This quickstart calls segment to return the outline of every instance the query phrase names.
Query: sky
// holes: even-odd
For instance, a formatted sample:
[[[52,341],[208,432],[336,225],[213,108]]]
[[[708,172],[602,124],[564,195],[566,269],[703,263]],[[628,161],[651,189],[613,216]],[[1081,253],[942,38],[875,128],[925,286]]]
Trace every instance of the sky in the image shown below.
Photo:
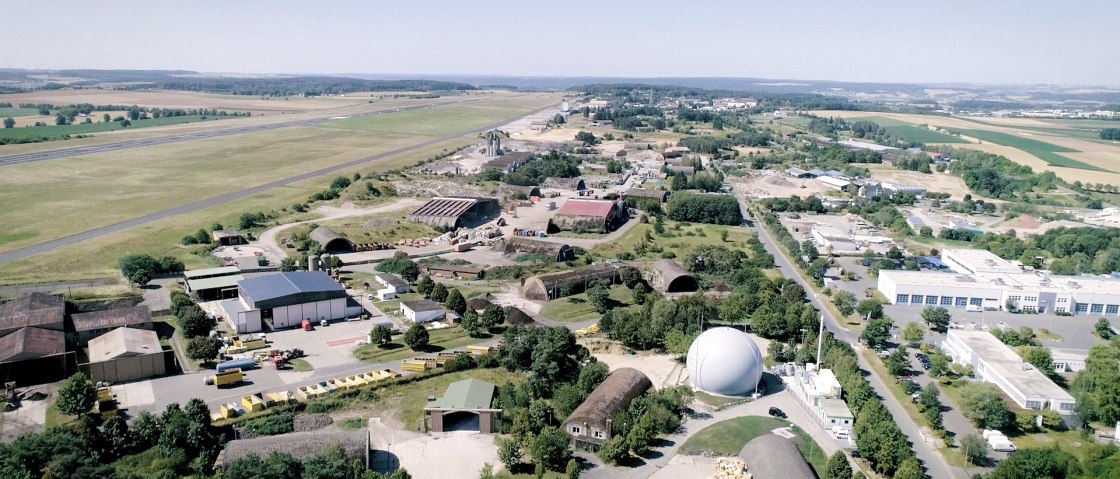
[[[326,73],[463,74],[529,76],[678,77],[735,77],[878,82],[1120,84],[1120,58],[1114,37],[1120,14],[1113,0],[872,0],[604,1],[562,0],[334,1],[238,0],[234,1],[66,0],[36,1],[0,0],[4,37],[0,53],[0,68],[179,69],[218,73]]]

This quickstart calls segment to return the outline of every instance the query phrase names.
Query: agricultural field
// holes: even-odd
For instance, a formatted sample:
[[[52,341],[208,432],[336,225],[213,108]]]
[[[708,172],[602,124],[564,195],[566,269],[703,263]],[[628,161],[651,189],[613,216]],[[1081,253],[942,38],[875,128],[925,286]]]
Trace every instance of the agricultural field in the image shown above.
[[[116,151],[109,154],[97,154],[6,166],[0,178],[0,202],[9,207],[0,212],[0,224],[10,225],[0,252],[92,229],[307,172],[434,140],[435,134],[376,132],[317,126],[304,126]],[[499,121],[493,107],[483,102],[455,106],[459,109],[478,109],[480,116],[472,118],[459,117],[456,122],[441,120],[444,107],[418,110],[409,122],[440,124],[443,132],[455,128],[463,132]],[[508,118],[548,104],[549,100],[520,96],[501,101],[499,111]],[[397,121],[396,125],[404,132],[406,122]],[[289,202],[272,205],[276,208],[288,207]],[[304,198],[315,191],[304,191]],[[377,118],[391,118],[392,113]]]
[[[99,117],[95,123],[83,124],[80,119],[75,119],[76,123],[69,125],[54,125],[54,118],[46,116],[42,117],[48,126],[31,126],[6,129],[0,129],[0,140],[7,139],[21,139],[41,137],[55,137],[67,135],[77,135],[129,129],[135,129],[176,124],[241,118],[235,117],[184,115],[131,121],[128,127],[122,126],[121,122],[101,122]],[[223,126],[237,126],[230,124],[233,122],[223,122]]]
[[[1036,171],[1053,171],[1064,180],[1071,182],[1075,181],[1120,184],[1120,144],[1084,138],[1086,129],[1100,128],[1111,123],[1102,121],[1050,120],[986,118],[981,119],[925,115],[844,111],[820,111],[816,115],[887,122],[889,120],[917,125],[929,124],[950,131],[971,132],[989,139],[976,138],[980,143],[971,142],[949,145],[955,147],[973,149],[1004,156],[1011,160],[1031,167]],[[1024,127],[1042,128],[1056,131],[1030,130]],[[1058,134],[1062,129],[1066,133]]]
[[[231,111],[249,111],[262,114],[273,114],[330,109],[367,103],[371,99],[378,100],[382,95],[397,94],[402,92],[384,93],[369,92],[349,94],[345,96],[301,97],[262,97],[242,95],[226,95],[184,91],[162,90],[114,90],[79,89],[75,90],[47,90],[24,93],[0,95],[0,101],[18,105],[22,103],[45,103],[63,105],[86,103],[98,105],[135,105],[158,108],[207,108]],[[31,115],[37,114],[37,110],[32,110]]]
[[[11,117],[32,116],[39,115],[39,110],[32,108],[24,108],[14,107],[10,108],[6,107],[0,107],[0,117]],[[0,98],[4,98],[1,94]]]
[[[908,125],[899,125],[895,126],[883,126],[889,133],[904,140],[926,144],[937,143],[967,143],[967,141],[955,136],[931,130],[925,127]]]

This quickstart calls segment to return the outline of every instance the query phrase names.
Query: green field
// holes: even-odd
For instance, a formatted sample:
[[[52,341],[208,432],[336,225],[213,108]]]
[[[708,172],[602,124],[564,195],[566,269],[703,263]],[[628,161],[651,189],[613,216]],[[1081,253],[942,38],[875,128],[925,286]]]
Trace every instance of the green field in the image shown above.
[[[666,236],[660,237],[654,233],[652,224],[637,224],[616,241],[597,245],[590,251],[598,257],[607,258],[617,258],[624,252],[634,253],[638,244],[643,242],[647,232],[656,244],[660,244],[664,250],[674,253],[679,262],[695,248],[702,245],[719,245],[747,250],[746,241],[752,233],[746,227],[703,224],[693,224],[686,226],[682,223],[666,220]],[[634,257],[637,260],[653,260],[661,258],[661,253],[650,251],[643,255]],[[728,238],[725,242],[721,237],[723,231],[728,231]]]
[[[1050,120],[1044,119],[1040,121],[1053,126],[1048,127],[1042,126],[1031,126],[1011,125],[995,123],[974,118],[963,118],[959,119],[983,125],[1020,130],[1070,138],[1104,142],[1099,135],[1101,128],[1113,128],[1120,127],[1120,122],[1115,122],[1099,120]]]
[[[36,116],[39,115],[38,109],[32,108],[23,108],[15,107],[11,108],[3,107],[0,110],[0,117]],[[42,116],[45,118],[50,118],[47,116]]]
[[[135,129],[176,124],[216,120],[221,119],[233,119],[239,117],[224,117],[190,115],[131,121],[131,126],[125,127],[118,122],[101,122],[85,124],[59,125],[53,125],[53,117],[44,117],[49,126],[35,126],[0,129],[0,139],[21,139],[41,137],[53,138],[68,135],[86,134],[127,129]]]
[[[770,434],[772,430],[789,426],[789,422],[782,419],[759,416],[743,416],[714,424],[701,430],[686,440],[679,450],[680,454],[689,455],[737,456],[749,441],[764,434]],[[824,477],[828,457],[809,435],[799,428],[795,428],[796,437],[793,442],[820,477]]]
[[[479,127],[512,117],[519,113],[526,113],[524,109],[508,105],[477,103],[467,103],[365,117],[345,119],[324,123],[324,127],[341,129],[370,131],[397,134],[440,136],[462,131],[465,125]]]
[[[894,136],[902,139],[908,141],[926,144],[935,143],[966,143],[968,142],[958,137],[934,131],[924,127],[908,125],[884,126],[884,129]]]
[[[575,295],[550,301],[546,303],[540,312],[542,316],[556,321],[567,322],[580,322],[598,319],[602,316],[589,301],[586,292]],[[618,307],[630,306],[633,300],[631,290],[622,285],[614,285],[611,289],[610,299],[622,304]]]
[[[1018,149],[1035,156],[1053,166],[1084,169],[1095,171],[1110,171],[1057,154],[1062,153],[1079,152],[1076,150],[1037,140],[999,132],[969,129],[970,130],[960,130],[961,134],[989,142]]]
[[[410,349],[404,345],[401,336],[396,337],[393,342],[384,347],[370,344],[360,346],[354,350],[354,356],[363,361],[375,363],[380,363],[410,358],[416,356],[420,356],[444,350],[448,351],[485,341],[485,338],[473,338],[467,335],[466,331],[458,327],[429,330],[429,348],[425,351],[418,352]]]

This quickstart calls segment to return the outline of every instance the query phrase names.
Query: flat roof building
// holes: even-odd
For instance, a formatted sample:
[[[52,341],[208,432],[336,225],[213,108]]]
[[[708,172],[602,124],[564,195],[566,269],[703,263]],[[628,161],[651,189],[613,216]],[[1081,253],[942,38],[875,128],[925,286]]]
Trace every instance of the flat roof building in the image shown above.
[[[974,331],[951,329],[940,347],[957,363],[972,366],[976,377],[996,385],[1021,408],[1036,410],[1052,410],[1064,415],[1074,414],[1075,399],[1034,367],[1027,363],[1012,349],[988,331]]]
[[[849,234],[835,227],[824,225],[816,225],[811,227],[810,234],[817,246],[823,250],[831,251],[833,253],[847,253],[859,251],[859,247]]]
[[[844,180],[830,176],[817,176],[816,180],[835,190],[841,190],[851,184],[851,181]]]

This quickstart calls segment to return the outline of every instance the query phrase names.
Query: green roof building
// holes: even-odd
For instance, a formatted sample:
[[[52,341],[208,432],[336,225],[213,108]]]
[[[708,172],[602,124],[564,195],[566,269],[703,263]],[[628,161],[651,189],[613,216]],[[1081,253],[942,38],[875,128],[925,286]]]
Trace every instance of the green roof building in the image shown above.
[[[425,408],[426,419],[431,432],[476,430],[482,433],[497,433],[501,409],[492,408],[494,398],[497,392],[497,385],[472,378],[450,384],[443,397],[429,400]]]

